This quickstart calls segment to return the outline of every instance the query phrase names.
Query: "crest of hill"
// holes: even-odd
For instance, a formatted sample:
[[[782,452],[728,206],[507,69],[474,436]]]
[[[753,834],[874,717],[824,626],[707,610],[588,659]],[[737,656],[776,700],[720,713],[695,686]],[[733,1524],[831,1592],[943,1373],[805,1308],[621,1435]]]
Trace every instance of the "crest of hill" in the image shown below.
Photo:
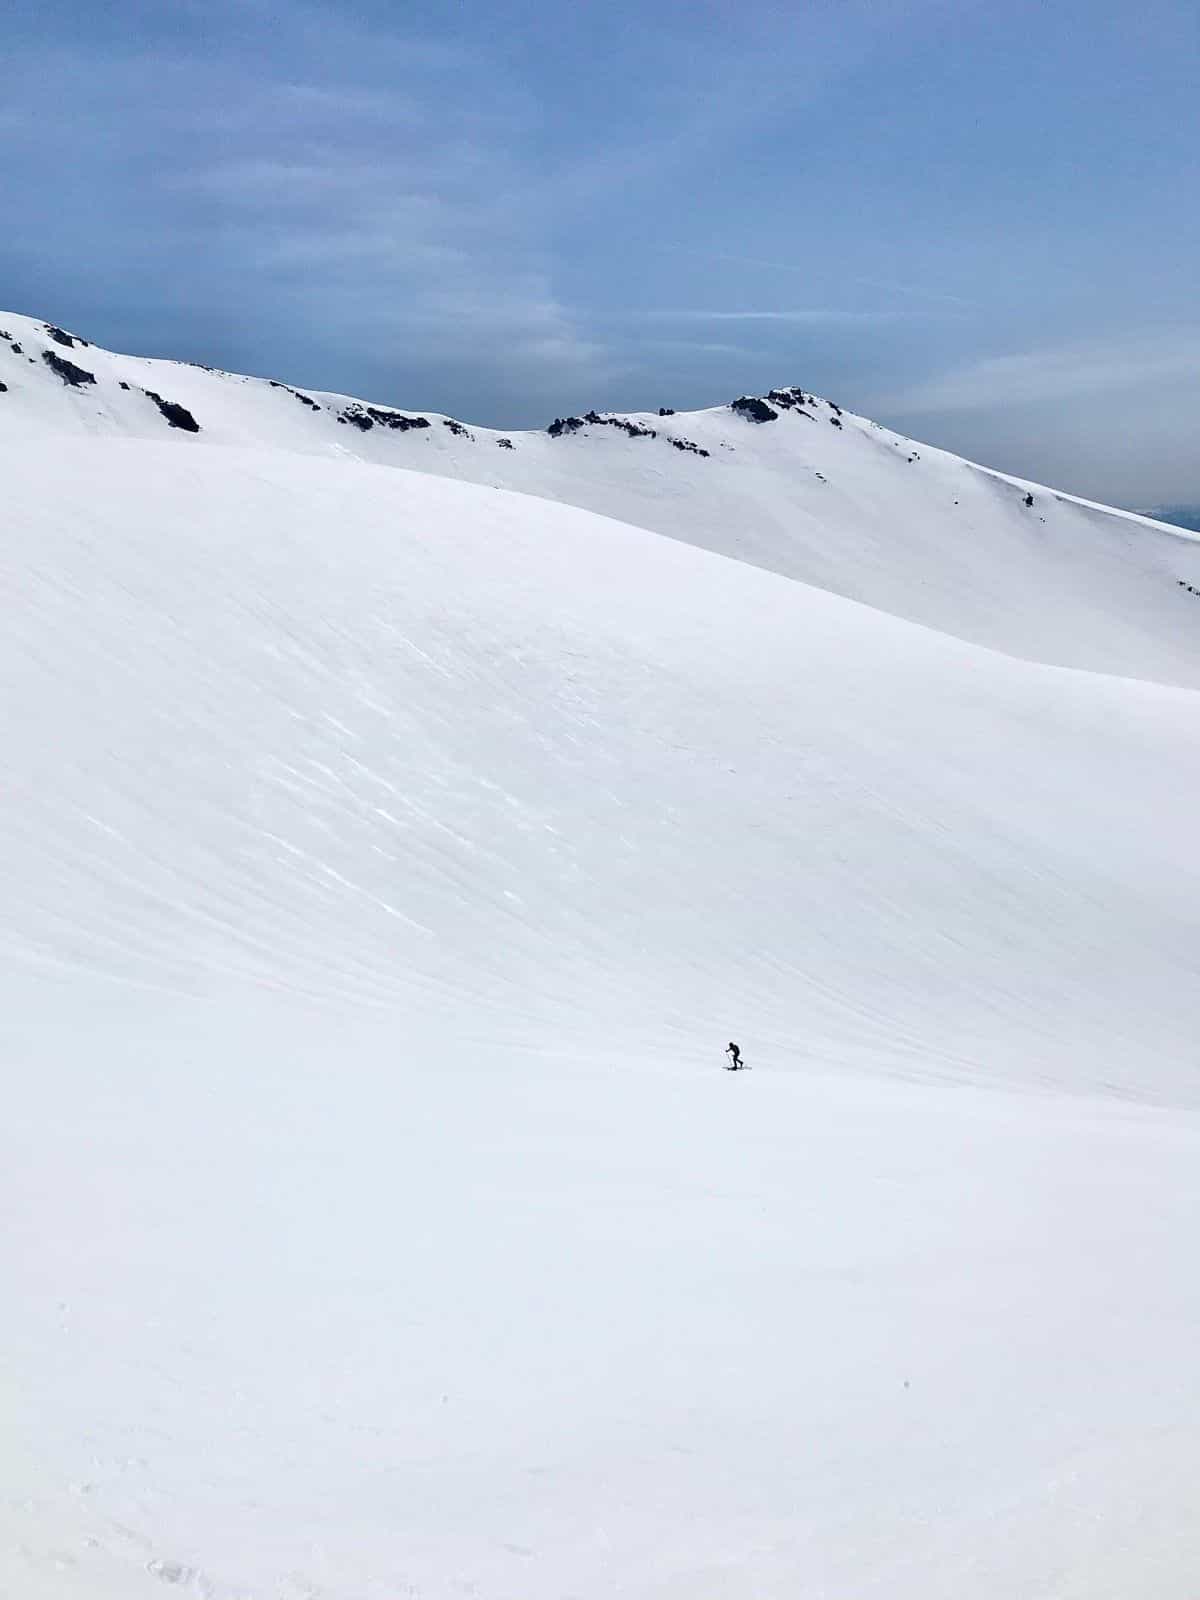
[[[502,433],[430,412],[416,412],[190,364],[115,354],[51,323],[0,312],[0,433],[93,434],[176,441],[183,447],[261,447],[390,465],[514,490],[588,509],[731,557],[1024,659],[1192,687],[1200,686],[1200,541],[1177,528],[1018,480],[905,437],[798,387],[779,388],[698,412],[586,413],[555,418],[546,429]]]

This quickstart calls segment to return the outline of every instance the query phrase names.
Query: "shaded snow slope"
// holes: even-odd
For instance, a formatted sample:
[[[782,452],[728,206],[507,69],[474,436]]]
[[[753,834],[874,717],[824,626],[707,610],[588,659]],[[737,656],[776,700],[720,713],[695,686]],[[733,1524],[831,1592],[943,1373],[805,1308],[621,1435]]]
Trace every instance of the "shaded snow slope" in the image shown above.
[[[377,462],[516,490],[580,506],[728,555],[1025,659],[1200,687],[1200,542],[1185,533],[997,474],[895,434],[801,390],[777,391],[773,400],[691,413],[572,417],[561,430],[498,434],[431,413],[420,414],[183,364],[113,355],[33,319],[0,313],[0,381],[0,436],[66,432],[168,439],[183,446],[256,445]],[[1120,414],[1114,416],[1114,448],[1119,448]]]
[[[676,1061],[606,1029],[610,1060],[455,1042],[417,1053],[406,1020],[336,1027],[265,1002],[254,1012],[141,998],[136,1019],[81,1004],[79,990],[34,1032],[0,1022],[22,1088],[0,1128],[8,1216],[0,1256],[10,1297],[3,1338],[9,1393],[0,1481],[0,1588],[22,1600],[460,1600],[582,1600],[845,1595],[880,1600],[1193,1599],[1200,1552],[1194,1496],[1200,1441],[1194,1355],[1200,1303],[1194,1260],[1200,1130],[1193,1115],[839,1078],[757,1053],[744,1075]]]
[[[12,1081],[0,1138],[9,1409],[0,1486],[0,1588],[28,1600],[610,1600],[786,1600],[820,1594],[906,1599],[1190,1600],[1200,1558],[1191,1492],[1200,1458],[1196,1383],[1197,1074],[1192,1020],[1200,882],[1191,846],[1200,746],[1193,692],[1026,663],[589,512],[415,473],[259,451],[27,435],[5,457],[0,1034]],[[731,1035],[755,1070],[718,1070]]]

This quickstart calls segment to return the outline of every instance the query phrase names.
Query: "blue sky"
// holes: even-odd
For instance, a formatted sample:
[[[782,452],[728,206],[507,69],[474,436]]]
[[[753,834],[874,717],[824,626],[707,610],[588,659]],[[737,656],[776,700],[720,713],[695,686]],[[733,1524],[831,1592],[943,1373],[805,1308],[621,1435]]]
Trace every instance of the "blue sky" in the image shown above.
[[[197,360],[507,426],[537,425],[566,410],[713,404],[779,383],[800,383],[934,443],[1082,492],[1131,504],[1200,498],[1200,10],[1193,1],[795,0],[791,3],[469,0],[415,6],[396,0],[19,0],[6,11],[5,92],[0,111],[6,225],[0,233],[0,306],[54,318],[111,347]]]

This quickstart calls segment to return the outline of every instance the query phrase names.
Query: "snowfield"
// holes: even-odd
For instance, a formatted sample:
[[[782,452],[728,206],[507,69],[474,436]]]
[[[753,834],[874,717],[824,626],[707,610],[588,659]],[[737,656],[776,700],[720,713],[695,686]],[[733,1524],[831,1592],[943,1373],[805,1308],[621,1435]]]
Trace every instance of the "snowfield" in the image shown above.
[[[1199,786],[1197,543],[1147,523],[1014,484],[921,446],[917,463],[849,413],[751,423],[727,410],[644,421],[710,448],[709,458],[604,424],[487,447],[515,484],[463,467],[492,435],[340,425],[267,384],[66,346],[5,315],[28,391],[0,365],[0,471],[4,495],[0,1025],[10,1074],[3,1143],[8,1424],[0,1481],[0,1592],[30,1600],[546,1600],[885,1597],[889,1600],[1192,1600],[1198,1583],[1200,1087],[1192,1013],[1200,955]],[[192,435],[119,383],[139,381],[200,422]],[[333,436],[269,436],[268,405]],[[41,347],[95,372],[95,385],[62,384]],[[969,560],[943,499],[972,506]],[[719,1070],[732,1037],[753,1071]],[[428,432],[437,459],[405,460]]]
[[[178,363],[111,354],[48,324],[0,312],[0,433],[168,440],[183,449],[248,446],[397,466],[527,493],[592,510],[816,586],[993,649],[1043,662],[1200,688],[1200,536],[1003,476],[888,430],[798,389],[765,407],[775,418],[758,424],[728,405],[690,413],[576,416],[563,431],[494,432],[438,415],[367,406],[358,400]],[[199,432],[171,425],[147,393],[183,408]],[[92,380],[67,384],[44,357],[76,366]],[[1114,451],[1121,448],[1120,402],[1114,401]]]

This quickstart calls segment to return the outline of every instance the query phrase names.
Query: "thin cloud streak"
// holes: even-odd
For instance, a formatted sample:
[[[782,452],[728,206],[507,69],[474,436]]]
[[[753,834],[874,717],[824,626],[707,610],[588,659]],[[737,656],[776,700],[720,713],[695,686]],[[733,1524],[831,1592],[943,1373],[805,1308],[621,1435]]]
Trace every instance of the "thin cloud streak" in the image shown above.
[[[673,352],[680,352],[716,354],[729,354],[752,359],[757,359],[759,353],[745,346],[722,341],[709,341],[686,339],[667,339],[659,338],[639,341],[641,348],[650,348]]]
[[[198,160],[159,178],[160,189],[210,207],[227,253],[274,284],[276,295],[296,312],[319,320],[323,337],[369,342],[380,356],[396,350],[396,361],[459,369],[475,358],[494,365],[503,360],[514,381],[540,393],[560,382],[576,387],[598,382],[612,371],[612,359],[599,341],[585,335],[552,290],[552,263],[540,242],[539,216],[514,198],[522,181],[499,136],[508,121],[507,109],[475,114],[477,138],[443,133],[440,106],[401,89],[396,116],[407,132],[393,153],[381,153],[375,126],[362,130],[361,120],[386,116],[388,107],[376,94],[347,95],[353,113],[332,144],[310,135],[298,141],[276,121],[281,107],[295,98],[337,112],[340,96],[311,85],[270,83],[244,103],[237,155]],[[407,154],[413,139],[422,141],[422,160],[414,163]]]
[[[644,314],[648,320],[703,322],[774,322],[806,325],[849,324],[898,320],[907,315],[891,311],[856,311],[827,308],[781,308],[744,310],[665,309]]]
[[[962,311],[979,309],[977,303],[957,295],[927,289],[923,286],[907,284],[856,275],[851,281],[867,287],[905,295],[956,308]]]
[[[960,412],[1031,403],[1195,379],[1200,363],[1200,329],[1185,329],[1176,334],[1137,341],[1095,342],[990,358],[938,375],[908,388],[880,396],[874,403],[885,410],[914,413]]]
[[[891,293],[896,293],[963,310],[978,309],[976,303],[960,296],[929,289],[921,285],[907,284],[855,274],[846,281]],[[812,278],[812,266],[810,262],[799,263],[726,252],[705,252],[702,259],[783,272]],[[673,256],[684,255],[678,248],[659,247],[655,253]],[[689,253],[689,259],[696,258]]]

